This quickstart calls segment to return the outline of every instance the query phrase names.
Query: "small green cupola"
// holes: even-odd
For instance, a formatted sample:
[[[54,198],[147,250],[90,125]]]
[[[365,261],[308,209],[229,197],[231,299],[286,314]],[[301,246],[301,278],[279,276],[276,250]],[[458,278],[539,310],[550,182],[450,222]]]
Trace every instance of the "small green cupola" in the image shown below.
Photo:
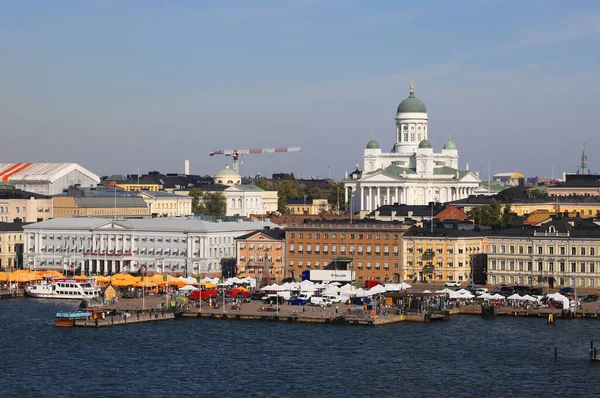
[[[455,144],[451,141],[450,134],[448,137],[448,141],[444,144],[443,149],[446,150],[457,150],[457,148]]]
[[[419,144],[419,146],[417,146],[421,149],[426,148],[433,148],[427,139],[423,139]]]
[[[371,139],[368,143],[366,147],[366,149],[380,149],[380,147],[378,143],[374,138],[374,136],[372,133],[372,137]]]

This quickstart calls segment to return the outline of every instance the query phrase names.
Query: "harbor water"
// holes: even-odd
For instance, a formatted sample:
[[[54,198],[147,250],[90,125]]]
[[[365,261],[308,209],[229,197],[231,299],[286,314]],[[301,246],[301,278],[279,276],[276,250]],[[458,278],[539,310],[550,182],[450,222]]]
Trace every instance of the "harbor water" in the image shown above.
[[[600,320],[558,320],[554,326],[548,326],[543,318],[508,317],[486,318],[465,315],[453,316],[450,320],[427,323],[403,323],[380,327],[369,327],[226,320],[189,319],[98,329],[56,328],[53,319],[56,312],[76,309],[78,302],[25,299],[0,300],[0,334],[3,342],[0,386],[3,397],[46,396],[126,396],[313,397],[328,396],[479,397],[594,396],[598,394],[592,381],[600,369],[600,365],[588,362],[590,340],[597,340],[600,347]],[[558,352],[558,361],[554,361],[554,347]]]

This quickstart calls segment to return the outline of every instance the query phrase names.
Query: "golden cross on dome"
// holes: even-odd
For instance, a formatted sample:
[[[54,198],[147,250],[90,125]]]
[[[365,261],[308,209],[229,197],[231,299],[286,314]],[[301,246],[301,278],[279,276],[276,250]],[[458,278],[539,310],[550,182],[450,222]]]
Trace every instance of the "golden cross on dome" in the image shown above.
[[[372,140],[374,140],[374,133],[371,133],[372,136]]]
[[[410,82],[410,93],[413,94],[414,94],[414,82],[412,79]]]
[[[448,141],[451,141],[451,135],[449,132],[448,137]]]

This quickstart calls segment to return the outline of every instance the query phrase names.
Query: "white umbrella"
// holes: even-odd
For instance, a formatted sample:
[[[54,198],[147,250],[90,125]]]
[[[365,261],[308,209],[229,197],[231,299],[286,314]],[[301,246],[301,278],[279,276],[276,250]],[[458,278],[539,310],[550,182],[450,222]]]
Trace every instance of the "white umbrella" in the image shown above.
[[[272,286],[271,285],[267,285],[265,286],[260,289],[261,291],[265,291],[272,290]]]
[[[401,282],[401,283],[397,285],[399,286],[400,290],[404,290],[408,289],[412,287],[411,285],[404,282]]]
[[[497,300],[505,300],[506,298],[500,294],[498,293],[495,294],[489,297],[492,299]]]
[[[187,285],[183,287],[178,289],[180,291],[188,292],[193,291],[198,289],[194,286],[190,285]]]
[[[432,293],[432,292],[428,290],[425,290],[421,293]]]
[[[460,289],[456,291],[456,292],[460,294],[470,293],[469,291],[463,288]]]
[[[521,300],[530,301],[536,302],[539,301],[535,298],[527,294],[521,298],[523,299]]]
[[[507,299],[512,300],[522,300],[522,295],[521,297],[518,293],[514,293],[514,294],[508,297],[507,298]]]
[[[456,292],[448,288],[444,288],[446,289],[436,291],[436,293],[442,293],[451,294],[456,293]]]
[[[397,291],[401,290],[398,284],[385,284],[385,290],[388,291]]]
[[[477,297],[480,299],[489,300],[491,297],[488,293],[484,292]]]
[[[459,294],[459,298],[464,299],[470,299],[475,297],[474,295],[467,291],[463,293],[461,293],[455,292]]]
[[[380,285],[377,285],[373,287],[367,292],[367,295],[372,296],[372,295],[384,293],[386,290],[384,286]]]

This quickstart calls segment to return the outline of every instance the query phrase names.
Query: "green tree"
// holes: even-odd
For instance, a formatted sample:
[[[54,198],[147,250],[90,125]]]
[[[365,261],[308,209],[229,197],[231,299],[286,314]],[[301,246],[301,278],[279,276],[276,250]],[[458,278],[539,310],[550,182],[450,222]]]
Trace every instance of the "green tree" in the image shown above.
[[[507,227],[510,223],[512,215],[510,204],[508,204],[503,208],[501,203],[498,200],[494,199],[488,204],[475,207],[468,212],[467,213],[468,218],[474,221],[474,223],[481,225],[496,227]]]
[[[312,199],[310,200],[317,199],[324,199],[325,197],[325,195],[321,189],[322,188],[317,187],[311,188],[307,194],[307,199]]]
[[[197,188],[194,188],[190,190],[189,194],[192,198],[192,212],[196,213],[201,211],[200,208],[200,197],[204,194],[201,190]]]
[[[192,198],[192,211],[201,213],[205,215],[218,216],[224,216],[226,213],[226,199],[225,195],[219,192],[203,192],[198,189],[192,189],[189,194]]]
[[[332,211],[336,212],[340,209],[344,209],[346,204],[345,199],[345,184],[342,182],[338,182],[333,185],[330,193],[328,197],[328,201],[332,204]],[[337,207],[339,202],[339,208]]]

